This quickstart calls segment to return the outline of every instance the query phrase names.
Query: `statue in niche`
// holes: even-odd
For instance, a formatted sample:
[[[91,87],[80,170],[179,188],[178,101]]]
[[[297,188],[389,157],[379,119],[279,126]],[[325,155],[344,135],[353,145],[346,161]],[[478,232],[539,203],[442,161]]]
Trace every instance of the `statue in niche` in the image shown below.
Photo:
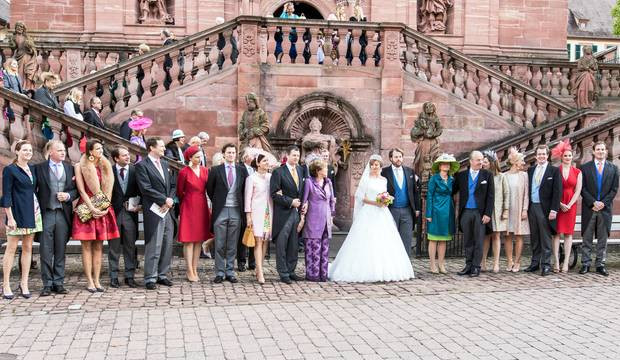
[[[23,82],[23,89],[35,89],[37,64],[36,53],[36,47],[34,41],[27,32],[27,28],[23,22],[19,21],[15,25],[14,33],[9,35],[8,38],[9,47],[13,50],[13,56],[18,62],[18,72]]]
[[[254,93],[248,93],[245,98],[247,106],[247,110],[243,114],[238,129],[238,133],[240,144],[240,153],[241,155],[246,147],[259,148],[267,152],[271,152],[272,150],[270,143],[268,141],[267,136],[269,132],[269,123],[266,112],[260,108],[258,98]]]
[[[167,24],[174,24],[174,18],[167,12],[166,7],[165,0],[139,0],[140,13],[140,17],[138,19],[138,23],[142,23],[151,22]]]
[[[418,30],[424,33],[446,33],[447,12],[454,4],[454,0],[422,0],[422,4],[419,11],[420,16]]]
[[[305,159],[308,153],[313,152],[320,154],[320,150],[324,149],[328,149],[331,164],[336,170],[340,161],[340,157],[337,153],[338,149],[336,142],[336,138],[332,135],[321,133],[322,127],[321,121],[316,117],[313,116],[309,124],[309,128],[310,132],[303,136],[301,144],[302,146],[302,159]]]
[[[584,46],[584,55],[577,63],[577,69],[578,73],[572,87],[574,94],[576,104],[578,109],[587,108],[592,108],[598,92],[596,77],[598,72],[598,61],[592,54],[592,47],[588,46]]]
[[[436,106],[431,102],[427,102],[423,104],[423,110],[417,118],[411,131],[411,140],[417,144],[415,152],[415,157],[413,166],[416,173],[424,182],[428,180],[430,176],[430,170],[432,162],[440,153],[438,137],[441,135],[443,130],[438,116],[436,112]]]

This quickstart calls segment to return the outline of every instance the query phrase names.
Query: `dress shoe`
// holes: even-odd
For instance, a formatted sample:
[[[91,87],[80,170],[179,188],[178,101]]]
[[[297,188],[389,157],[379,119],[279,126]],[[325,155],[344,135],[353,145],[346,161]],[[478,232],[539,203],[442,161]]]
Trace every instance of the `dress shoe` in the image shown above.
[[[51,287],[47,286],[45,286],[42,290],[40,294],[40,296],[50,296],[51,294]]]
[[[240,272],[244,272],[246,271],[246,267],[245,264],[240,264],[238,267],[238,271]]]
[[[91,293],[95,293],[97,292],[97,288],[95,287],[91,288],[86,288],[87,291]]]
[[[219,275],[215,277],[213,281],[214,283],[218,284],[223,282],[224,278],[224,277]]]
[[[551,268],[547,266],[543,266],[541,272],[541,276],[546,276],[550,274],[551,272]]]
[[[127,286],[131,288],[136,288],[139,286],[133,278],[126,278],[124,281]]]
[[[52,291],[58,294],[68,294],[68,292],[64,287],[63,285],[53,285],[51,289]]]
[[[288,277],[282,277],[280,278],[281,282],[282,282],[286,284],[290,285],[292,284],[292,280]]]
[[[19,290],[22,297],[26,299],[27,299],[31,298],[31,294],[29,291],[28,293],[24,292],[21,286],[21,284],[18,288],[18,290]]]
[[[250,264],[248,267],[249,270],[254,270],[256,269],[256,265],[254,264]]]
[[[120,287],[120,283],[118,279],[119,278],[112,278],[110,281],[110,287],[114,288],[118,288]]]
[[[456,274],[462,276],[467,275],[471,273],[472,269],[471,265],[466,265],[461,271]]]
[[[237,283],[238,281],[238,279],[234,276],[226,276],[226,280],[231,283]]]
[[[163,279],[159,279],[157,280],[157,284],[159,284],[170,287],[174,285],[173,284],[169,279],[165,278]]]
[[[154,282],[148,282],[145,284],[145,288],[148,290],[156,290],[157,288],[156,283]]]
[[[609,274],[605,267],[606,266],[599,266],[597,267],[596,268],[596,273],[597,273],[604,276],[609,276]]]
[[[304,279],[299,276],[293,273],[294,274],[290,274],[289,278],[293,281],[304,281],[302,280]]]
[[[585,274],[589,272],[590,268],[590,266],[588,265],[582,265],[581,269],[579,270],[579,274]]]
[[[101,293],[105,292],[105,289],[102,287],[96,287],[96,291],[98,292],[102,292]]]
[[[526,272],[535,272],[539,270],[539,266],[537,265],[531,265],[529,266],[522,271]]]
[[[480,268],[476,267],[472,267],[470,272],[469,275],[471,277],[478,277],[480,274]]]

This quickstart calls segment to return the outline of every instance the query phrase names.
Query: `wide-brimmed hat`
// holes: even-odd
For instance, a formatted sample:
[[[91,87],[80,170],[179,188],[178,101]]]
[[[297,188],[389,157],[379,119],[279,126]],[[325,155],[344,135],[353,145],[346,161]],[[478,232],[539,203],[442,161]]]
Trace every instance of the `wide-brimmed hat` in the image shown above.
[[[186,137],[185,136],[184,132],[180,129],[177,129],[172,132],[172,139],[175,140],[182,137]]]
[[[130,129],[137,131],[143,130],[150,127],[151,126],[153,122],[151,118],[145,117],[141,117],[134,119],[129,122],[128,125]]]
[[[453,155],[444,153],[439,156],[433,163],[431,169],[433,173],[438,173],[440,164],[445,163],[451,164],[450,165],[449,175],[453,175],[455,173],[460,169],[460,165]]]

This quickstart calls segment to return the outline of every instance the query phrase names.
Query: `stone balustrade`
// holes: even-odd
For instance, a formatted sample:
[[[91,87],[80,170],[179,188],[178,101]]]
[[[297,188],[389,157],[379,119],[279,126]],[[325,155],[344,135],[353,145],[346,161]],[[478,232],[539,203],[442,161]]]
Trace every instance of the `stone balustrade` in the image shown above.
[[[62,42],[46,42],[36,42],[37,55],[36,53],[37,64],[36,73],[37,77],[42,72],[51,71],[59,75],[62,81],[67,81],[80,78],[85,75],[95,72],[109,66],[114,65],[129,58],[137,53],[137,47],[124,44],[111,44],[107,43],[99,44],[72,43]],[[5,60],[13,55],[13,51],[6,42],[0,42],[0,55],[3,65]]]

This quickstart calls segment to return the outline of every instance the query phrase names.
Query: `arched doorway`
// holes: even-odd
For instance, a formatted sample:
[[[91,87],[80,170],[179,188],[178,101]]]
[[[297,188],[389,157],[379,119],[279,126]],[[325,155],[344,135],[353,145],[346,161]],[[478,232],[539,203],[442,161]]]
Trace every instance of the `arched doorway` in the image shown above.
[[[295,8],[294,13],[299,16],[304,15],[306,19],[324,19],[323,15],[322,15],[318,9],[309,3],[297,1],[293,1]],[[279,18],[283,11],[284,5],[280,5],[273,13],[274,18]]]

